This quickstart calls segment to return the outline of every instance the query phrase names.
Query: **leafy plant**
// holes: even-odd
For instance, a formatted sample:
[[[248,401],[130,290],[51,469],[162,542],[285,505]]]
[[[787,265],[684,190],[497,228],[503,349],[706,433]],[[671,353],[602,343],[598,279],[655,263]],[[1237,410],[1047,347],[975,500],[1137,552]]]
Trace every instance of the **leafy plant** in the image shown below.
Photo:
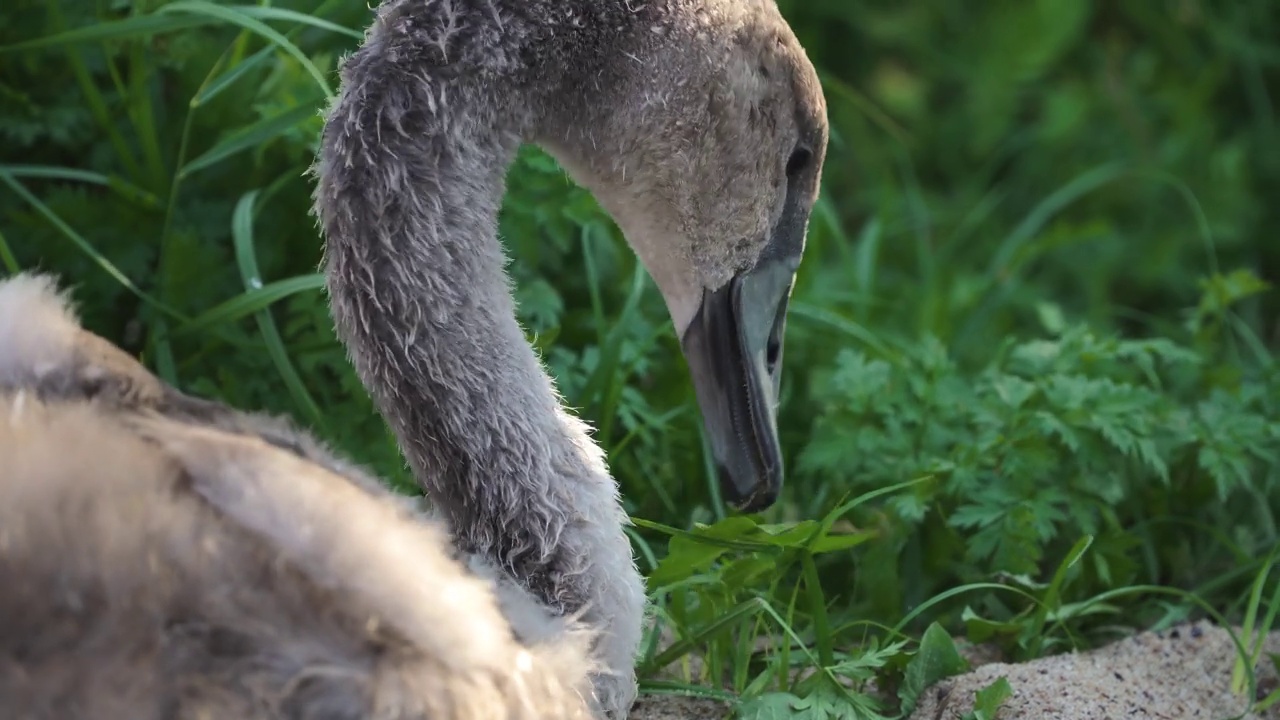
[[[1251,693],[1258,634],[1276,626],[1280,497],[1280,294],[1274,290],[1280,265],[1280,136],[1275,132],[1280,4],[1264,0],[1115,3],[1051,0],[982,9],[960,1],[778,0],[824,80],[832,137],[807,252],[791,305],[780,421],[789,478],[779,505],[764,516],[734,517],[719,499],[688,380],[663,302],[604,211],[543,152],[523,147],[510,174],[499,229],[510,258],[520,319],[570,404],[594,425],[624,494],[658,618],[644,657],[645,689],[730,699],[743,719],[904,717],[929,684],[960,669],[952,632],[1026,659],[1203,614],[1245,626],[1236,689]],[[322,249],[309,214],[309,166],[338,58],[355,46],[371,16],[363,3],[9,0],[0,10],[0,261],[5,274],[36,266],[71,280],[87,326],[127,348],[179,387],[244,407],[291,414],[405,492],[417,492],[395,446],[335,340],[316,269]],[[1000,681],[981,692],[973,717],[991,719],[1011,688]]]
[[[1212,373],[1212,358],[1166,339],[1136,340],[1099,337],[1085,326],[1072,326],[1049,338],[1006,343],[983,370],[965,373],[933,338],[910,347],[890,361],[852,350],[840,351],[834,367],[812,382],[819,412],[800,464],[804,471],[855,488],[875,487],[901,477],[930,472],[937,481],[891,499],[887,505],[904,536],[950,538],[949,549],[931,548],[931,562],[954,569],[931,576],[919,593],[927,596],[949,584],[1002,574],[1012,577],[1036,572],[1047,557],[1060,556],[1082,535],[1097,536],[1097,545],[1080,569],[1094,584],[1109,585],[1145,576],[1147,580],[1190,579],[1225,558],[1217,553],[1189,559],[1173,528],[1140,539],[1128,529],[1171,515],[1213,527],[1235,527],[1234,535],[1218,548],[1261,546],[1248,527],[1273,527],[1275,510],[1255,499],[1273,495],[1280,470],[1280,418],[1268,398],[1274,386],[1262,376],[1224,386]],[[1130,553],[1143,543],[1146,567],[1137,566]],[[885,568],[887,587],[901,586]],[[891,589],[882,602],[899,602]],[[1259,524],[1239,523],[1250,515]]]

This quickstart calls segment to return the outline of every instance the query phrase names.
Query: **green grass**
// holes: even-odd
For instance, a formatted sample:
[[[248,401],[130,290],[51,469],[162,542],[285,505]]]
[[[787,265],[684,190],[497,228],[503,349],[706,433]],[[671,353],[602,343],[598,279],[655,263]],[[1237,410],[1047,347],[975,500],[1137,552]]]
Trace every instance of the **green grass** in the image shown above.
[[[781,0],[781,5],[823,75],[833,138],[792,308],[780,424],[790,472],[782,501],[763,516],[735,517],[722,504],[706,460],[696,404],[661,300],[608,218],[545,154],[526,147],[512,171],[500,227],[515,273],[521,319],[571,404],[596,426],[637,526],[630,531],[662,624],[677,638],[673,647],[645,644],[645,690],[731,698],[743,718],[898,717],[931,680],[962,669],[951,635],[998,644],[1009,657],[1027,659],[1201,616],[1241,625],[1240,656],[1262,659],[1251,633],[1277,626],[1280,492],[1280,295],[1274,288],[1280,263],[1280,124],[1280,6],[1266,0],[1119,3],[1043,0],[978,10],[962,1]],[[56,2],[13,0],[0,11],[0,267],[54,270],[74,283],[87,323],[187,390],[297,418],[407,492],[413,488],[398,453],[334,340],[316,269],[320,254],[304,171],[311,160],[337,57],[353,47],[370,16],[364,3]],[[1235,687],[1253,698],[1251,663],[1240,663]],[[983,711],[990,718],[1003,688],[991,687]],[[873,678],[888,700],[861,693]]]

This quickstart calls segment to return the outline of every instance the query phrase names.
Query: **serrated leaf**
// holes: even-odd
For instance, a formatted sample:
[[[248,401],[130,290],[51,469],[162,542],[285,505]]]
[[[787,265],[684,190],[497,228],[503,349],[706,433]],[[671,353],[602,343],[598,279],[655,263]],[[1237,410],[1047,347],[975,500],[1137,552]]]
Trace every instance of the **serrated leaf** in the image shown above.
[[[888,720],[879,711],[879,707],[875,700],[865,695],[834,686],[829,680],[820,683],[808,694],[792,702],[791,706],[798,711],[793,720]]]
[[[857,681],[866,681],[874,677],[876,671],[886,667],[893,660],[902,654],[907,642],[901,641],[879,647],[874,643],[830,667],[832,673]]]
[[[740,720],[795,720],[799,716],[795,704],[801,699],[791,693],[779,692],[772,692],[760,695],[744,702],[738,709],[737,716]]]
[[[1009,408],[1016,409],[1021,407],[1031,396],[1037,390],[1034,384],[1012,375],[1002,375],[994,381],[992,385],[997,395]]]

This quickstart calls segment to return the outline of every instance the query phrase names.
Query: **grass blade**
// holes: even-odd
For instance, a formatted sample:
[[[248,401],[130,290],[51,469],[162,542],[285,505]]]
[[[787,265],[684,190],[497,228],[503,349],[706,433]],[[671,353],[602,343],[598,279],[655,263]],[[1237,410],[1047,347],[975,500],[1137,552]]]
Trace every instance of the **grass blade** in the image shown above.
[[[847,319],[832,311],[808,303],[792,301],[787,315],[837,330],[871,348],[883,356],[895,356],[889,347],[870,330],[864,326],[852,320]]]
[[[228,157],[248,149],[259,147],[280,136],[306,119],[315,115],[317,109],[307,106],[299,106],[239,129],[224,137],[206,152],[188,162],[179,172],[180,177],[185,178],[197,171],[208,167]]]
[[[275,47],[269,45],[264,47],[254,54],[236,63],[227,71],[205,84],[190,101],[189,106],[194,109],[205,104],[218,95],[250,71],[254,69],[275,53]]]
[[[927,601],[916,606],[901,619],[893,628],[894,634],[899,634],[917,617],[932,607],[958,595],[979,590],[987,590],[1007,592],[1020,596],[1034,604],[1040,604],[1039,599],[1024,590],[1008,585],[998,583],[978,582],[955,587],[934,596]]]
[[[3,262],[6,271],[11,275],[15,275],[22,271],[18,263],[15,256],[2,231],[0,233],[0,262]]]
[[[24,51],[84,43],[116,41],[144,38],[157,34],[189,29],[214,23],[214,18],[188,15],[171,15],[149,14],[138,15],[123,19],[98,23],[0,47],[0,53]]]
[[[730,609],[689,637],[677,641],[646,664],[643,669],[643,674],[651,674],[665,667],[691,651],[704,639],[744,619],[762,611],[771,610],[767,602],[759,598],[751,598]]]
[[[162,206],[162,201],[156,195],[127,180],[116,175],[111,175],[75,168],[40,165],[0,165],[0,171],[9,173],[12,177],[55,180],[64,180],[102,186],[111,189],[122,197],[148,210],[159,210]]]
[[[1058,611],[1061,606],[1061,592],[1068,572],[1088,550],[1094,539],[1092,535],[1085,535],[1077,541],[1057,568],[1051,581],[1044,594],[1043,600],[1034,616],[1029,635],[1031,644],[1030,651],[1033,655],[1039,655],[1044,637],[1043,632],[1049,613]]]
[[[202,313],[189,321],[175,332],[175,337],[182,337],[198,333],[208,328],[242,319],[259,311],[283,299],[302,292],[324,290],[324,277],[317,273],[273,282],[240,294]]]
[[[347,36],[356,40],[361,40],[365,37],[362,32],[314,16],[287,9],[267,6],[256,6],[237,5],[224,7],[230,10],[242,13],[247,16],[265,20],[281,20],[309,26]]]
[[[826,668],[834,664],[834,639],[830,631],[830,622],[828,617],[825,598],[822,590],[818,572],[812,554],[805,552],[801,552],[801,562],[806,596],[809,602],[820,663]]]
[[[60,232],[87,255],[112,278],[145,303],[165,314],[182,321],[187,321],[183,315],[157,298],[142,290],[115,265],[100,253],[82,236],[8,172],[0,169],[0,180],[25,201],[31,205],[53,225]]]
[[[639,692],[643,695],[666,696],[678,696],[708,699],[731,703],[737,702],[737,696],[727,691],[671,681],[655,680],[641,680],[639,684]]]
[[[1041,201],[1026,215],[1022,221],[1003,241],[992,259],[988,272],[988,277],[997,278],[1003,276],[1008,271],[1016,253],[1029,241],[1058,213],[1081,198],[1124,175],[1129,170],[1125,164],[1109,163],[1092,169],[1076,177]]]
[[[94,82],[89,67],[81,53],[82,48],[75,46],[66,46],[65,55],[96,124],[106,136],[118,159],[127,174],[135,180],[141,180],[144,176],[141,165],[135,157],[132,148],[116,127],[114,119],[105,98]],[[59,3],[55,0],[49,6],[50,19],[59,29],[65,25]]]
[[[292,42],[279,32],[252,16],[237,8],[218,5],[204,0],[179,0],[160,8],[156,13],[182,13],[214,19],[239,26],[261,36],[279,47],[295,59],[315,81],[327,98],[331,98],[333,93],[323,74],[307,56]]]
[[[290,358],[273,317],[267,307],[255,311],[255,318],[271,359],[294,400],[306,415],[323,431],[327,431],[327,423],[318,405],[307,389]],[[248,290],[262,288],[262,283],[256,259],[253,230],[253,216],[254,204],[258,191],[254,190],[243,195],[238,202],[233,213],[232,230],[234,248],[243,283]]]
[[[141,43],[131,43],[128,54],[129,70],[127,113],[133,124],[134,134],[140,145],[148,181],[153,189],[167,187],[168,176],[159,134],[156,115],[152,100],[153,72],[146,46]],[[161,287],[165,286],[162,280]]]

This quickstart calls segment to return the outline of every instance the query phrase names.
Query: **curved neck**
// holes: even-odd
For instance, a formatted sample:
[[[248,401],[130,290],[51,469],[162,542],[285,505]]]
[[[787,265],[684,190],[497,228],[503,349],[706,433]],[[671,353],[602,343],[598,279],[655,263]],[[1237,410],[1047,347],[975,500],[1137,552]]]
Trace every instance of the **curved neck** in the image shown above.
[[[327,119],[318,166],[316,206],[326,237],[326,268],[335,326],[361,378],[396,435],[418,481],[451,523],[456,543],[506,569],[554,609],[569,612],[594,603],[604,620],[627,646],[638,642],[641,593],[614,484],[585,425],[562,410],[554,386],[519,327],[496,228],[506,169],[532,120],[536,100],[521,90],[532,68],[510,59],[529,55],[508,47],[512,37],[539,38],[548,28],[521,25],[513,10],[491,17],[492,2],[396,2],[384,5],[363,46],[343,66],[343,88]]]

